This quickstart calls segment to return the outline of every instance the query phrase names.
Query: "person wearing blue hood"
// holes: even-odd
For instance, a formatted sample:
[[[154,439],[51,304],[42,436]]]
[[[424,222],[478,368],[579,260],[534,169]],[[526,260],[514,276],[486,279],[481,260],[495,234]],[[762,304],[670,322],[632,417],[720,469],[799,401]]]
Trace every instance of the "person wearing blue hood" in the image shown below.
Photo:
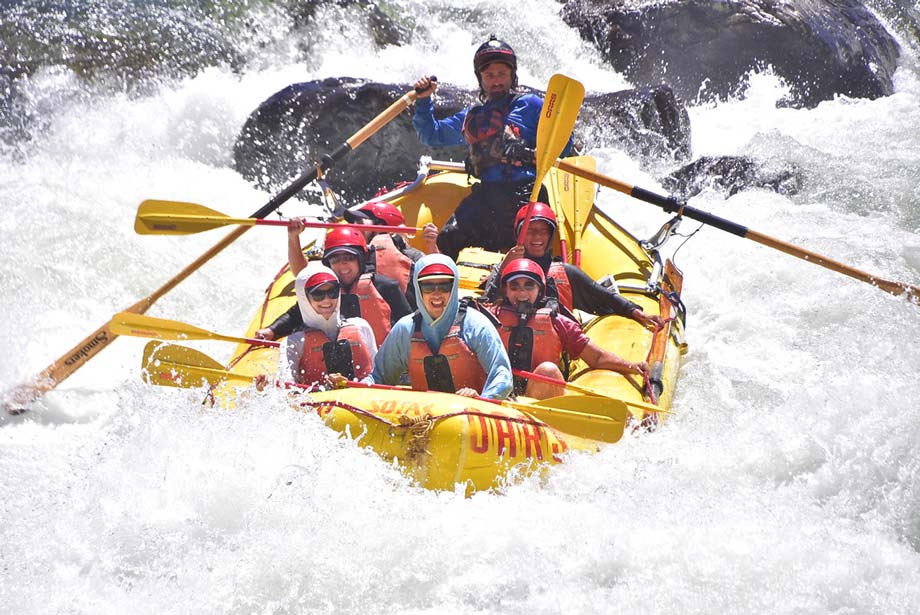
[[[398,384],[402,374],[408,370],[411,388],[422,391],[436,390],[468,397],[480,396],[495,399],[504,399],[511,393],[513,386],[510,360],[495,326],[486,316],[475,310],[469,310],[458,300],[458,269],[451,259],[441,253],[421,257],[416,264],[412,282],[418,301],[418,311],[400,319],[393,327],[376,354],[372,375],[364,381],[392,385]]]

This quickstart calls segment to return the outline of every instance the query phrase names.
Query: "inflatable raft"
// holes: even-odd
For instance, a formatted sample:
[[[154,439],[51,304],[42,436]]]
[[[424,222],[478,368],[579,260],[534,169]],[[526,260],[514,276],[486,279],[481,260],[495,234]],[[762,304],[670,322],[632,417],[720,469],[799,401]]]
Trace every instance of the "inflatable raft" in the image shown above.
[[[497,487],[511,476],[531,473],[563,461],[568,451],[595,451],[604,443],[617,442],[625,433],[656,427],[668,413],[683,351],[684,312],[680,300],[681,274],[670,261],[662,262],[655,247],[634,237],[593,204],[596,185],[554,168],[543,181],[560,225],[555,237],[554,253],[570,261],[580,252],[580,266],[590,275],[642,307],[647,314],[660,314],[666,325],[655,332],[628,318],[577,313],[593,342],[631,361],[647,361],[651,368],[649,383],[606,370],[593,370],[577,360],[571,364],[567,395],[539,401],[525,398],[497,403],[437,392],[418,392],[403,388],[366,385],[321,392],[291,391],[291,404],[298,409],[319,413],[330,427],[374,450],[385,460],[394,460],[419,484],[430,489],[454,489],[461,484],[469,492]],[[420,227],[430,221],[441,227],[475,182],[459,164],[422,160],[416,180],[373,200],[387,200],[401,209],[407,225]],[[241,388],[251,388],[251,374],[273,373],[278,367],[278,348],[239,344],[227,366],[213,365],[215,375],[229,370],[230,378],[212,378],[215,403],[229,403]],[[296,303],[293,277],[286,264],[272,281],[245,333],[248,339]],[[503,255],[473,248],[464,250],[458,260],[462,295],[476,295],[492,265],[501,261]],[[172,385],[167,374],[156,369],[156,349],[146,356],[148,382]],[[593,166],[593,159],[581,156],[568,161]],[[410,242],[421,249],[420,236]]]

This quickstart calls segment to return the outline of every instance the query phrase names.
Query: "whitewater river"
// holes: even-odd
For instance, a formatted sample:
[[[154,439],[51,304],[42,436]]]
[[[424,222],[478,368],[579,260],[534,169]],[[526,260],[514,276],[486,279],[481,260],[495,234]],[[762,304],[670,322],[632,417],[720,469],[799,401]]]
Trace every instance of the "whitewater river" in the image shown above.
[[[432,493],[413,487],[392,467],[326,429],[318,418],[291,411],[274,392],[257,396],[234,412],[204,410],[201,391],[149,387],[139,380],[143,340],[121,338],[22,416],[0,421],[0,613],[613,613],[920,613],[920,308],[861,283],[714,229],[703,228],[676,253],[685,277],[688,351],[678,385],[673,420],[655,434],[632,438],[494,494]],[[232,145],[246,117],[261,101],[290,83],[331,76],[353,76],[403,84],[433,72],[444,82],[474,87],[470,52],[492,31],[506,35],[521,57],[521,83],[542,87],[557,70],[583,81],[590,91],[613,91],[630,85],[559,19],[557,2],[529,0],[504,9],[490,3],[462,12],[441,1],[431,22],[420,19],[412,44],[378,50],[345,13],[329,12],[315,36],[309,64],[284,40],[253,46],[251,62],[238,73],[223,65],[128,94],[88,83],[53,62],[29,77],[24,105],[36,119],[28,139],[8,141],[0,150],[0,340],[0,389],[32,377],[116,313],[152,292],[217,241],[226,231],[183,237],[138,236],[132,229],[137,205],[147,197],[196,202],[235,216],[248,216],[272,197],[248,184],[232,169]],[[905,46],[893,96],[874,101],[840,99],[809,110],[777,109],[785,87],[770,75],[756,77],[748,99],[690,107],[694,156],[742,154],[799,166],[805,176],[801,193],[790,197],[751,189],[730,197],[708,189],[690,204],[885,278],[920,284],[920,74],[916,55]],[[148,313],[228,334],[242,332],[285,253],[283,230],[253,229],[162,299]],[[648,236],[667,218],[657,208],[602,190],[598,202],[639,236]],[[592,150],[602,173],[660,192],[657,174],[616,149]],[[232,349],[215,341],[196,346],[222,360]],[[262,31],[281,25],[282,16],[263,14]],[[303,204],[281,207],[286,216],[307,211]],[[687,219],[680,232],[688,235],[699,226]],[[398,4],[420,14],[422,2]]]

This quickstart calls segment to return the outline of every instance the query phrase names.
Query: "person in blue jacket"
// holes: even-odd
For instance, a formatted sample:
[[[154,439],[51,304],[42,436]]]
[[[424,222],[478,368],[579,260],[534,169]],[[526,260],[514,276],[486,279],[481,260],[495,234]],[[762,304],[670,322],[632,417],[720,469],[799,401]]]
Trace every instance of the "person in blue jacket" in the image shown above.
[[[431,96],[438,84],[425,76],[413,84],[419,93],[415,105],[413,124],[421,142],[431,148],[467,144],[469,151],[467,165],[472,175],[480,179],[439,233],[436,244],[440,251],[456,260],[461,249],[468,246],[480,246],[492,251],[505,251],[516,243],[511,231],[515,215],[520,207],[529,201],[536,176],[535,161],[536,134],[544,99],[537,95],[517,93],[517,58],[511,46],[493,36],[475,52],[473,63],[480,90],[479,103],[441,120],[435,120]],[[540,200],[546,203],[546,191],[541,187]],[[566,151],[572,146],[570,138]]]
[[[455,393],[467,397],[480,396],[493,399],[504,399],[512,392],[513,384],[510,361],[495,324],[485,315],[475,309],[466,309],[466,303],[459,300],[458,291],[459,277],[456,264],[444,254],[424,255],[416,264],[412,280],[420,308],[413,314],[404,317],[395,324],[377,352],[372,373],[364,382],[396,385],[407,371],[412,389],[423,391],[432,390]]]

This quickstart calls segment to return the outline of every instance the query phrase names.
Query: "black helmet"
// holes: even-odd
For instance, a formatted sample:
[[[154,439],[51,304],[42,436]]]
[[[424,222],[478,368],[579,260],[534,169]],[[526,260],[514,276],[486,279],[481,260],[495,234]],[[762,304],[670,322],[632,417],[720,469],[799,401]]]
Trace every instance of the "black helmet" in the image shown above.
[[[514,73],[516,73],[517,65],[517,58],[512,48],[506,43],[500,40],[492,33],[489,40],[482,44],[475,53],[473,62],[475,74],[479,77],[479,74],[484,67],[494,62],[501,62],[509,65]]]

